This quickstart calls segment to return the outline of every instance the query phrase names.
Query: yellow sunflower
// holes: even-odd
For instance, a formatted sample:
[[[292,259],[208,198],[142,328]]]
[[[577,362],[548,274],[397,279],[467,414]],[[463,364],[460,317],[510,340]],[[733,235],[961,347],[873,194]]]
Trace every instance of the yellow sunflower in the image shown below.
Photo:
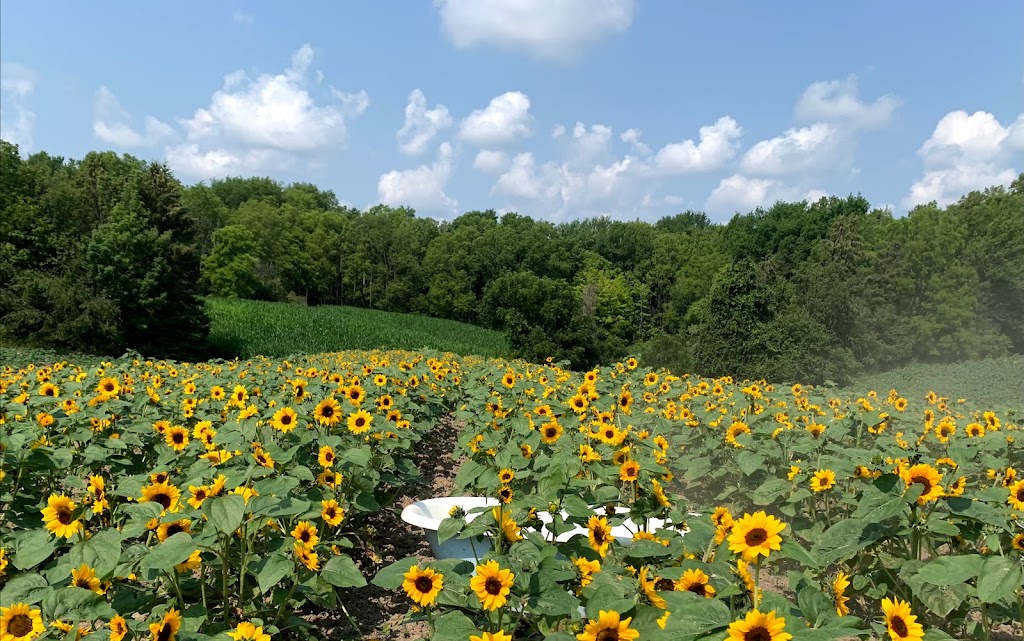
[[[319,557],[317,553],[310,548],[305,547],[300,541],[295,541],[293,548],[296,558],[308,569],[314,572],[319,571]]]
[[[715,588],[709,584],[710,578],[701,569],[689,569],[684,572],[682,577],[676,582],[675,589],[678,591],[688,591],[707,598],[713,598],[716,593]]]
[[[734,621],[729,625],[727,639],[738,641],[788,641],[792,639],[792,635],[784,631],[785,623],[785,618],[775,616],[775,610],[764,614],[755,609],[746,614],[745,618]]]
[[[918,504],[923,505],[931,501],[935,501],[943,495],[942,476],[935,468],[928,464],[923,463],[907,468],[900,468],[900,474],[908,488],[914,484],[921,484],[924,490],[917,500]]]
[[[421,570],[418,566],[412,565],[404,575],[403,588],[408,597],[421,607],[425,607],[434,604],[438,595],[443,587],[443,575],[428,567]]]
[[[600,560],[590,560],[581,557],[573,560],[574,564],[580,572],[580,581],[581,587],[586,587],[592,580],[593,575],[601,570]]]
[[[505,605],[515,578],[511,570],[500,568],[499,563],[493,559],[476,567],[476,574],[470,581],[470,587],[476,595],[485,610],[493,611]]]
[[[606,555],[609,547],[613,538],[610,525],[605,517],[599,517],[593,514],[589,519],[587,524],[588,532],[588,538],[591,548],[595,550],[603,559]]]
[[[649,571],[648,567],[645,566],[640,569],[638,580],[640,588],[652,606],[661,609],[667,609],[667,601],[657,593],[659,577],[655,576],[648,577]]]
[[[122,641],[128,632],[127,622],[122,615],[116,615],[107,623],[110,630],[110,641]]]
[[[321,466],[325,468],[332,467],[336,459],[335,453],[332,447],[328,445],[324,445],[319,450],[318,457],[318,461]]]
[[[1012,538],[1011,545],[1013,549],[1024,552],[1024,533],[1018,533]]]
[[[47,507],[42,510],[42,517],[46,529],[58,537],[70,539],[82,529],[82,522],[74,517],[77,504],[64,494],[53,494],[48,498]]]
[[[470,641],[513,641],[513,637],[502,630],[493,633],[489,632],[485,632],[481,635],[471,635],[469,638]]]
[[[342,416],[341,406],[335,398],[330,397],[319,402],[315,408],[314,413],[315,420],[322,425],[331,426],[335,425],[341,420]]]
[[[767,514],[763,511],[759,511],[752,514],[745,514],[736,521],[728,538],[730,551],[742,555],[743,559],[749,562],[757,561],[759,555],[767,557],[772,550],[780,550],[782,540],[780,534],[787,526],[775,517]]]
[[[632,617],[621,619],[619,612],[600,610],[598,620],[589,620],[582,633],[577,634],[577,641],[635,641],[639,636],[639,631],[629,627]]]
[[[910,604],[897,598],[893,600],[884,597],[882,601],[882,608],[884,612],[886,624],[892,641],[904,641],[924,638],[923,626],[917,622],[917,617],[911,613]]]
[[[1024,511],[1024,478],[1015,482],[1009,486],[1009,495],[1007,501],[1015,510]]]
[[[509,468],[505,468],[500,471],[498,476],[499,482],[503,485],[507,485],[511,483],[515,477],[515,471]]]
[[[837,574],[832,584],[832,589],[833,597],[837,612],[839,616],[846,616],[850,611],[849,607],[845,604],[849,601],[849,597],[845,596],[845,591],[850,585],[849,576],[840,571]]]
[[[105,593],[101,586],[101,581],[97,576],[94,569],[83,563],[80,567],[71,569],[71,581],[70,586],[83,588],[94,592],[101,595]]]
[[[210,495],[210,488],[205,485],[200,486],[189,486],[188,489],[192,496],[186,501],[190,506],[196,509],[200,509],[203,503]]]
[[[165,481],[158,483],[153,483],[142,488],[142,496],[137,500],[140,502],[158,502],[163,508],[164,512],[177,512],[180,507],[180,490],[174,485]]]
[[[542,442],[546,444],[553,444],[559,439],[563,432],[562,425],[553,420],[541,426],[540,430]]]
[[[292,537],[296,539],[296,545],[300,544],[307,549],[311,549],[319,542],[318,531],[315,525],[308,521],[300,521],[291,532]]]
[[[321,500],[322,509],[321,516],[326,524],[332,526],[337,526],[342,522],[345,517],[345,511],[335,499]]]
[[[164,437],[167,445],[176,451],[181,451],[189,444],[189,434],[187,429],[181,426],[175,425],[165,430]]]
[[[516,542],[522,539],[521,530],[517,522],[513,519],[509,510],[498,507],[492,508],[492,515],[496,523],[501,530],[505,540],[509,542]]]
[[[271,427],[283,433],[287,433],[295,428],[297,421],[297,414],[294,409],[287,407],[283,407],[272,416]]]
[[[640,470],[640,466],[638,462],[630,460],[631,461],[626,461],[620,466],[619,479],[625,482],[634,482],[638,480]]]
[[[14,641],[26,641],[34,638],[46,632],[46,627],[42,620],[40,609],[31,609],[28,604],[20,602],[7,607],[0,608],[0,639]]]
[[[178,631],[181,625],[181,616],[178,610],[172,608],[166,612],[159,622],[149,624],[149,629],[151,633],[153,641],[173,641],[176,637]]]
[[[265,633],[262,626],[257,626],[250,622],[241,622],[232,630],[226,633],[236,641],[270,641],[271,637],[269,633]]]
[[[347,426],[349,431],[354,434],[361,434],[367,432],[370,428],[374,417],[365,410],[361,410],[349,416],[347,420]]]
[[[836,482],[835,473],[829,469],[819,469],[814,474],[810,480],[810,487],[813,492],[821,492],[829,490],[834,487]]]
[[[160,542],[164,541],[171,536],[178,533],[183,532],[191,534],[191,519],[186,518],[161,524],[157,529],[157,535]]]

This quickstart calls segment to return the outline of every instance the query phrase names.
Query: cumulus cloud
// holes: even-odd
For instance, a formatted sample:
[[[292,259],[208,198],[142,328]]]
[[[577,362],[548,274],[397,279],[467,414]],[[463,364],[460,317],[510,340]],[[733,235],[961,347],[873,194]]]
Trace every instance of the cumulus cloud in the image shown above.
[[[36,87],[38,79],[34,71],[21,63],[0,63],[0,138],[17,145],[23,152],[32,148],[35,114],[30,107],[30,98]]]
[[[430,211],[443,210],[453,214],[457,212],[457,200],[445,193],[445,187],[451,177],[453,169],[453,149],[449,142],[440,144],[436,160],[431,165],[422,165],[411,169],[390,171],[380,176],[378,183],[378,197],[380,202],[388,205],[399,206],[403,205]]]
[[[111,91],[105,86],[101,86],[96,95],[94,103],[93,133],[100,140],[120,148],[152,147],[173,138],[177,135],[171,126],[151,116],[145,117],[142,131],[138,131],[132,127],[130,114],[124,109]]]
[[[415,89],[408,95],[408,101],[405,111],[405,118],[403,126],[397,133],[399,148],[402,153],[415,156],[424,153],[430,143],[439,132],[452,125],[452,118],[445,106],[439,104],[432,109],[428,109],[425,94],[419,89]]]
[[[529,112],[531,103],[529,97],[519,91],[510,91],[493,98],[486,108],[475,110],[463,120],[460,127],[459,136],[462,140],[481,147],[492,147],[512,143],[532,135],[532,125],[533,119]]]
[[[486,173],[499,173],[505,171],[510,164],[510,160],[507,154],[502,151],[484,149],[479,151],[474,159],[473,168]]]
[[[889,124],[893,114],[902,102],[895,96],[890,94],[882,96],[870,103],[862,102],[858,96],[858,78],[851,74],[845,81],[823,81],[812,83],[799,98],[795,109],[797,118],[804,122],[825,122],[842,124],[854,128],[878,128]]]
[[[954,202],[968,192],[997,184],[1008,185],[1018,175],[1013,165],[1024,151],[1024,112],[1014,122],[1004,127],[992,113],[981,111],[970,114],[962,110],[947,113],[939,122],[930,137],[924,142],[918,152],[925,167],[924,175],[912,185],[902,204],[906,209],[935,200],[940,206]]]
[[[744,172],[760,175],[791,175],[808,173],[816,170],[830,167],[842,149],[844,137],[838,128],[826,123],[817,123],[808,127],[787,130],[780,136],[758,142],[745,153],[741,161],[741,167]]]
[[[587,47],[608,36],[626,31],[632,23],[635,1],[631,0],[435,0],[434,5],[439,9],[444,33],[457,49],[466,49],[481,45],[492,45],[505,50],[523,52],[538,59],[565,62],[576,60]]]
[[[758,207],[767,207],[780,200],[789,201],[805,200],[809,202],[815,202],[829,195],[826,191],[818,189],[803,189],[788,185],[776,179],[750,177],[740,174],[735,174],[721,180],[705,203],[705,210],[713,218],[722,220],[737,212],[745,213]]]
[[[612,128],[602,124],[595,124],[588,127],[577,120],[570,135],[564,126],[558,126],[553,133],[553,138],[560,140],[564,139],[568,143],[569,154],[573,162],[583,164],[592,163],[605,158],[609,152],[609,144],[612,138]]]
[[[212,95],[209,106],[197,108],[191,117],[179,120],[183,140],[165,148],[167,160],[174,170],[190,176],[207,179],[245,172],[256,172],[290,167],[303,160],[313,164],[321,154],[345,146],[349,122],[363,113],[369,107],[369,97],[365,91],[346,93],[330,85],[325,96],[315,96],[313,92],[323,75],[311,69],[315,55],[311,45],[305,44],[294,52],[289,66],[282,73],[253,76],[241,70],[226,74],[222,87]],[[107,128],[103,134],[129,142],[135,141],[129,130]],[[145,140],[148,134],[139,134]]]
[[[655,171],[664,174],[684,174],[711,171],[719,168],[734,157],[737,152],[742,129],[734,119],[728,116],[722,116],[714,124],[701,127],[699,131],[699,143],[690,139],[675,143],[670,143],[659,149],[653,161]],[[631,134],[630,139],[636,138],[639,134]]]

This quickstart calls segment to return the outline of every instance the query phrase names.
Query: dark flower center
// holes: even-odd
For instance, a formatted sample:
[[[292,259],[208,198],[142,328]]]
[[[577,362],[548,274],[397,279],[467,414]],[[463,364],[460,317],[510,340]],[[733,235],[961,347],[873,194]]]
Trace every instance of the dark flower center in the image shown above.
[[[557,430],[554,428],[547,428],[545,431],[545,435],[549,438],[553,438],[557,433]]]
[[[8,624],[8,631],[16,638],[26,637],[33,629],[33,625],[30,617],[24,614],[15,614]]]
[[[489,577],[485,583],[485,590],[488,594],[496,596],[500,595],[502,590],[503,584],[498,578],[494,577]]]
[[[595,640],[597,641],[619,641],[618,629],[604,629],[597,633]]]
[[[169,525],[167,529],[167,536],[169,537],[181,532],[185,531],[184,527],[177,523],[172,523],[174,524]]]
[[[434,588],[432,579],[426,576],[420,575],[415,581],[415,586],[418,591],[422,593],[428,593]]]
[[[671,580],[663,578],[659,578],[655,583],[656,589],[666,591],[672,591],[674,588],[674,584]]]
[[[1024,502],[1024,486],[1023,486],[1017,491],[1016,496],[1017,500],[1021,502]]]
[[[332,407],[328,405],[323,408],[321,413],[324,417],[328,417],[328,418],[332,416],[334,412]]]
[[[911,478],[911,483],[918,483],[923,485],[925,489],[924,490],[923,495],[927,495],[932,488],[932,484],[928,478],[923,476],[915,476]]]
[[[603,544],[606,540],[606,534],[605,530],[601,527],[596,527],[593,532],[593,539],[599,544]]]
[[[89,580],[84,577],[80,577],[75,581],[75,586],[80,588],[91,589]]]
[[[693,583],[686,589],[693,593],[697,594],[701,596],[706,596],[706,584],[702,583]]]
[[[901,637],[906,636],[908,632],[907,626],[902,617],[896,616],[891,619],[890,626],[897,635]]]
[[[291,416],[289,414],[285,414],[281,417],[280,422],[285,425],[290,424],[292,420]]]
[[[769,630],[762,626],[755,626],[744,634],[744,641],[771,641],[772,636]]]
[[[356,418],[355,423],[356,427],[363,427],[365,424],[365,420],[363,417],[360,417]]]
[[[157,502],[162,506],[165,510],[169,508],[171,504],[171,497],[166,493],[159,493],[152,496],[152,501]]]
[[[62,506],[57,508],[56,512],[57,520],[63,525],[68,525],[72,520],[72,512],[67,506]]]
[[[161,626],[158,632],[156,637],[157,641],[170,641],[173,637],[173,629],[169,623],[164,622]]]
[[[184,438],[184,434],[180,432],[177,432],[172,435],[172,441],[176,444],[180,444],[183,442]]]
[[[746,533],[745,541],[748,546],[758,546],[765,542],[768,538],[766,530],[762,528],[755,528]]]
[[[336,514],[336,510],[332,507],[331,508],[327,508],[324,513],[324,514],[327,519],[331,519],[335,518]]]

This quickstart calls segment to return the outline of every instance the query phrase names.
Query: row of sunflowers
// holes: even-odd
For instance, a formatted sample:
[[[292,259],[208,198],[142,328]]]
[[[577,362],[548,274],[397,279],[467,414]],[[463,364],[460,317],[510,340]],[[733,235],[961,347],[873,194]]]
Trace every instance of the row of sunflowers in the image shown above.
[[[17,364],[0,369],[0,627],[2,641],[50,638],[254,639],[313,636],[308,609],[344,609],[338,590],[374,583],[409,596],[412,618],[424,620],[435,640],[772,639],[894,638],[983,638],[1023,624],[1024,480],[1018,475],[1021,398],[1002,408],[975,408],[962,399],[901,397],[896,391],[841,399],[828,390],[643,371],[633,359],[580,374],[560,367],[416,352],[347,352],[283,360],[219,361],[191,364],[127,357],[110,362]],[[455,479],[459,492],[493,498],[496,506],[472,519],[456,511],[442,525],[438,536],[486,542],[475,561],[403,559],[368,577],[353,560],[354,549],[374,549],[368,520],[418,479],[413,450],[445,414],[463,424],[459,447],[465,459]]]

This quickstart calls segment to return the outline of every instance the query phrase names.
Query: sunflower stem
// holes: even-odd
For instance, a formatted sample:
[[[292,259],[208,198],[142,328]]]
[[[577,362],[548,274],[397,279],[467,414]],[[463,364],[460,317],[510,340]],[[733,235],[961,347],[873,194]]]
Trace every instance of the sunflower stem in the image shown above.
[[[761,558],[759,555],[755,563],[754,597],[754,608],[757,609],[760,604],[760,587],[759,582],[761,567]]]

